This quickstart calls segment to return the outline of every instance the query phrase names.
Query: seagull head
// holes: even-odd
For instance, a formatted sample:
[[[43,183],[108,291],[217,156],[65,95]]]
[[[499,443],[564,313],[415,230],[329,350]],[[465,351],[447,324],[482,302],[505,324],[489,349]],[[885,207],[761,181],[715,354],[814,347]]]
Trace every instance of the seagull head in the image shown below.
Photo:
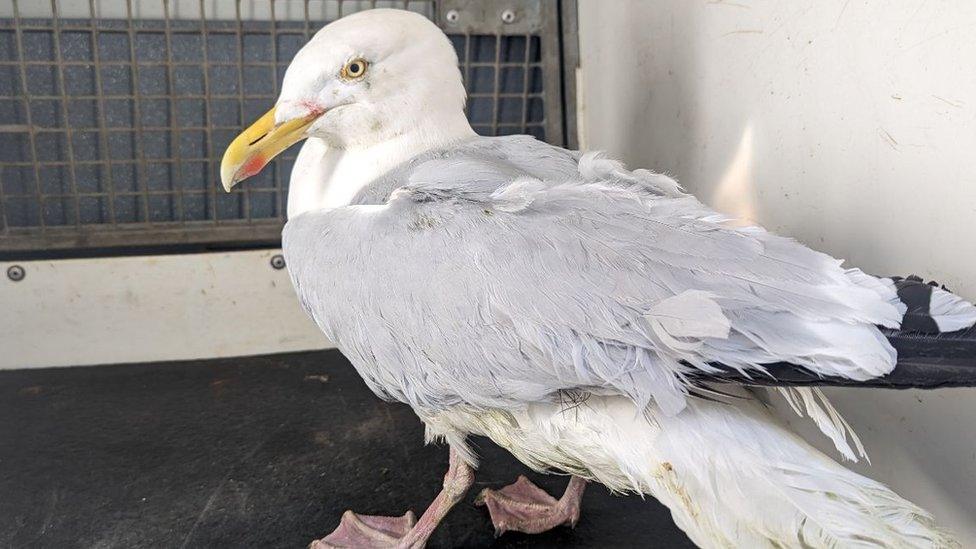
[[[322,28],[296,55],[287,69],[276,104],[228,145],[222,160],[220,177],[227,192],[239,182],[260,172],[270,160],[293,144],[308,137],[319,137],[331,147],[339,149],[367,147],[410,132],[423,132],[459,115],[463,117],[465,93],[454,48],[441,30],[424,16],[409,11],[389,9],[373,9],[349,15]]]

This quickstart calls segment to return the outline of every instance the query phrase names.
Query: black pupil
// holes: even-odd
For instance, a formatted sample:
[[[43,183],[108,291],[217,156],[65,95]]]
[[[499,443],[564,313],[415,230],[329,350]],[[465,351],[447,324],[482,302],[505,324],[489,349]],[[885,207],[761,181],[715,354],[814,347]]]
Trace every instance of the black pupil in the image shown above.
[[[361,68],[359,63],[352,63],[350,66],[350,72],[354,74],[358,74],[360,72],[360,68]]]

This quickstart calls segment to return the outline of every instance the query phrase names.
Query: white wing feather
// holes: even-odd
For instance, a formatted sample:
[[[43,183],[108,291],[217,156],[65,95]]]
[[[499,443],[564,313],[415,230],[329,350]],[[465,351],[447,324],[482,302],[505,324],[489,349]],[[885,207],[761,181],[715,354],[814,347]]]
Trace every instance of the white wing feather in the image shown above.
[[[793,362],[820,374],[867,380],[892,369],[896,354],[875,325],[898,327],[902,309],[892,286],[855,270],[844,270],[839,261],[756,227],[734,227],[661,175],[623,171],[619,164],[595,157],[576,157],[543,144],[514,140],[500,142],[529,149],[497,150],[499,140],[417,161],[391,176],[389,201],[384,206],[354,206],[304,214],[289,222],[284,233],[285,252],[295,283],[313,317],[351,359],[376,392],[421,408],[440,408],[460,403],[503,408],[550,400],[558,390],[581,389],[627,395],[641,408],[653,400],[669,414],[684,407],[689,375],[716,362],[759,375],[766,363]],[[540,172],[554,173],[557,181],[542,179]]]

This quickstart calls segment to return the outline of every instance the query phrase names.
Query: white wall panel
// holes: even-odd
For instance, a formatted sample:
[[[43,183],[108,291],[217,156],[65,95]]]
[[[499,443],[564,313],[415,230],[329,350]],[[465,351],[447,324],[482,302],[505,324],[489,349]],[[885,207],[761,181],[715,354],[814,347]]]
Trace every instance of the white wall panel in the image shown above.
[[[277,250],[258,250],[245,252],[16,262],[26,268],[26,277],[17,283],[0,277],[0,369],[99,364],[237,356],[320,348],[330,345],[300,308],[286,270],[275,270],[268,263]],[[5,273],[11,263],[0,262],[0,272]]]
[[[674,173],[686,188],[720,210],[746,217],[877,274],[916,274],[941,281],[968,298],[976,299],[976,68],[976,3],[964,0],[926,1],[840,0],[703,0],[613,1],[581,0],[579,16],[582,64],[580,94],[582,140],[589,148],[605,150],[634,166]],[[864,439],[874,464],[856,467],[935,513],[940,522],[956,531],[968,547],[976,544],[976,390],[896,391],[842,389],[827,392]],[[821,436],[807,437],[826,450]],[[790,420],[810,435],[808,424]]]
[[[682,0],[600,2],[583,0],[580,5],[584,139],[590,148],[608,150],[629,164],[674,173],[685,187],[719,209],[746,217],[877,274],[916,274],[939,280],[969,298],[976,299],[976,74],[976,2],[961,0],[932,2],[868,0],[779,1],[765,0],[690,1]]]

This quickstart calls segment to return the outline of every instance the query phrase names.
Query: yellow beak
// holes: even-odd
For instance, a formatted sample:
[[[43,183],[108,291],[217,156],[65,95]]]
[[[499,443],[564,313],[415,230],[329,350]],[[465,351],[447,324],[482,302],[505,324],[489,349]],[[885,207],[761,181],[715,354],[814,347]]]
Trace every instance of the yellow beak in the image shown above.
[[[260,172],[268,162],[290,146],[306,137],[305,130],[323,113],[313,112],[301,118],[294,119],[275,125],[275,108],[272,108],[233,140],[224,153],[221,164],[221,179],[224,189],[229,192],[237,183]]]

